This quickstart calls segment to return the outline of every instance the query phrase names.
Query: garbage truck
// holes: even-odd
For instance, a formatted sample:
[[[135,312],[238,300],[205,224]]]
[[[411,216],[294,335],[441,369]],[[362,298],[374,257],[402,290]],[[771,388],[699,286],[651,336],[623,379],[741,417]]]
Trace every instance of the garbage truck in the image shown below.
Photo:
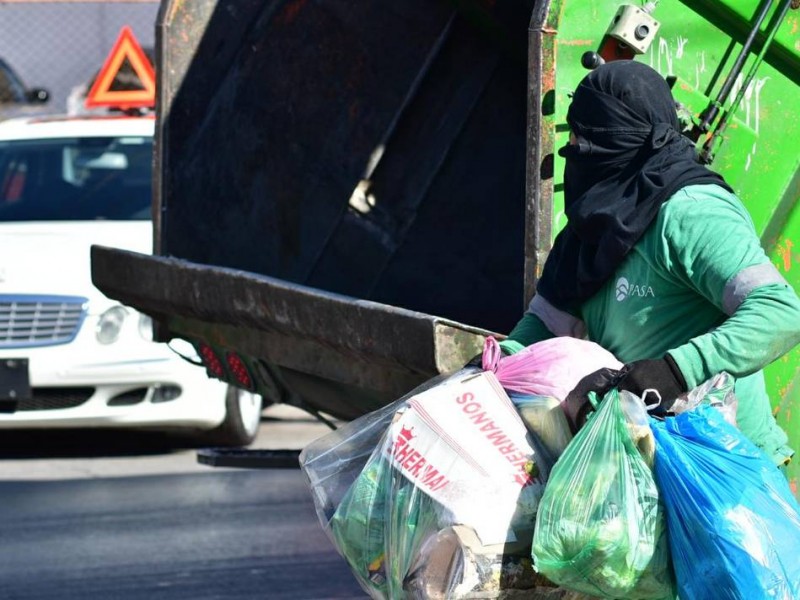
[[[355,3],[349,0],[163,0],[156,24],[157,96],[152,256],[95,245],[91,255],[94,284],[105,294],[154,317],[157,340],[185,339],[194,345],[209,374],[278,402],[299,406],[322,418],[352,419],[387,404],[437,374],[455,370],[481,350],[486,335],[502,338],[524,313],[555,235],[564,226],[562,160],[556,150],[567,141],[566,113],[572,91],[587,71],[603,61],[638,60],[655,67],[671,85],[686,135],[694,140],[701,160],[725,176],[750,211],[766,252],[794,289],[800,289],[800,3],[796,0],[503,0],[403,0]],[[775,414],[794,448],[800,448],[800,348],[765,369]],[[800,474],[797,460],[788,468],[795,495]]]

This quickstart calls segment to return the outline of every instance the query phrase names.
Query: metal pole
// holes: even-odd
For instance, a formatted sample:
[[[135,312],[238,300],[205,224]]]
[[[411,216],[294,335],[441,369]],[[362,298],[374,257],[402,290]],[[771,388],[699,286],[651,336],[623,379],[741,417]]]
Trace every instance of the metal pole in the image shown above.
[[[755,39],[772,5],[773,0],[765,0],[757,16],[756,21],[749,34],[731,70],[723,84],[717,97],[706,109],[697,128],[698,135],[707,132],[711,125],[718,115],[732,88],[736,79],[741,71]]]
[[[713,148],[714,141],[720,137],[727,127],[732,116],[735,112],[745,95],[747,90],[755,76],[789,9],[792,4],[793,0],[785,0],[773,16],[767,29],[768,35],[756,59],[751,66],[745,79],[730,106],[723,115],[712,136],[705,141],[700,157],[702,162],[708,164],[714,159]]]

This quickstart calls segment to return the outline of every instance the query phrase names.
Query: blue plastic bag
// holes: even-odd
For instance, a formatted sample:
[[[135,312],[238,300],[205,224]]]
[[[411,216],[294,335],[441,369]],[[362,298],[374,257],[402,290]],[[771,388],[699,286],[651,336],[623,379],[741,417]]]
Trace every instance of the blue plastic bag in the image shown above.
[[[655,475],[666,509],[670,547],[681,600],[800,600],[800,508],[792,495],[787,481],[766,455],[733,426],[726,422],[720,412],[709,406],[701,406],[696,409],[662,421],[650,419],[656,442]]]

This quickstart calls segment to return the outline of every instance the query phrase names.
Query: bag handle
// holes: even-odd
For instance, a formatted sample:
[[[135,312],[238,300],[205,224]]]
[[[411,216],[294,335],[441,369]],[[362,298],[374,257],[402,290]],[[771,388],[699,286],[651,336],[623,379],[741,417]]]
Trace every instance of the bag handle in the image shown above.
[[[503,354],[498,341],[494,337],[488,336],[485,340],[482,358],[482,368],[486,371],[496,372],[500,360],[503,356]]]

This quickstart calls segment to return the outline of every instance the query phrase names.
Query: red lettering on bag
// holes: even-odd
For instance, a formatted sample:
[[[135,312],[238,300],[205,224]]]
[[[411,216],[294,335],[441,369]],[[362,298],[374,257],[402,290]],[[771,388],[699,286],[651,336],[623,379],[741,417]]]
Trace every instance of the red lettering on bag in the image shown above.
[[[475,402],[467,404],[463,407],[463,411],[468,414],[473,414],[478,411],[481,410],[481,405],[478,403],[473,403]]]
[[[485,411],[478,414],[474,415],[470,417],[470,420],[474,422],[476,425],[480,425],[488,421],[492,423],[491,419],[488,417]]]
[[[462,395],[456,398],[456,402],[459,404],[463,404],[470,401],[474,400],[474,396],[471,392],[467,392]]]
[[[414,451],[405,439],[399,438],[395,446],[395,459],[399,463],[401,463]]]
[[[503,432],[498,430],[487,435],[486,437],[488,441],[492,442],[493,445],[498,446],[505,443],[509,441],[507,437]]]
[[[516,465],[520,464],[524,465],[528,460],[526,454],[518,450],[515,454],[508,455],[505,457],[511,464]]]
[[[519,473],[514,476],[514,481],[522,487],[526,487],[533,484],[535,482],[533,478],[527,473]]]
[[[409,473],[415,477],[419,477],[421,469],[426,463],[425,458],[420,456],[419,460],[409,469]]]
[[[394,459],[396,465],[411,479],[421,480],[419,486],[426,487],[432,491],[438,491],[447,486],[449,482],[445,475],[435,468],[424,458],[423,454],[412,446],[410,442],[414,437],[412,429],[403,427],[394,441],[393,447],[387,447],[386,453]]]
[[[412,451],[406,460],[402,463],[402,467],[406,469],[410,469],[412,465],[416,462],[421,458],[421,454],[416,450],[412,450]]]

